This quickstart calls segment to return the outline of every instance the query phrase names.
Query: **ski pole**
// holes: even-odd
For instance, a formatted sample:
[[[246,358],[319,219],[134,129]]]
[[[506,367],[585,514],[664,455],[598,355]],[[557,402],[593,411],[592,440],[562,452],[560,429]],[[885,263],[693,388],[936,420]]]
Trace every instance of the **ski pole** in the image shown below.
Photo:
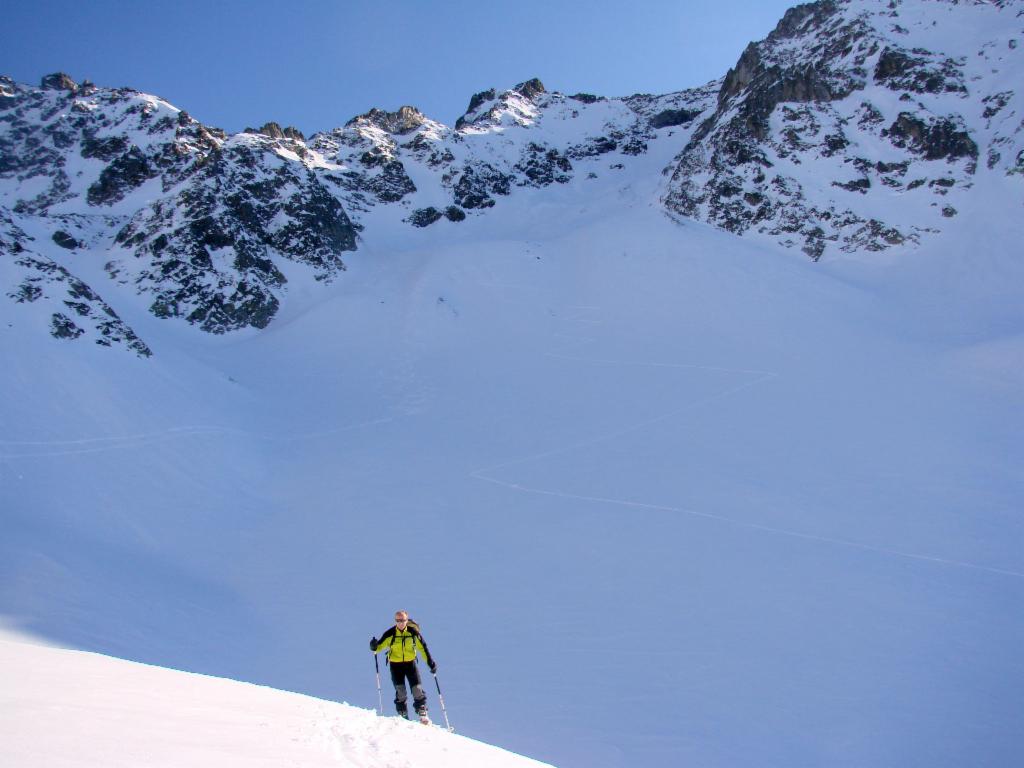
[[[376,680],[379,703],[379,712],[382,717],[383,715],[382,693],[380,675],[378,656],[374,653],[374,658],[376,673]]]
[[[441,691],[436,673],[432,673],[433,675],[438,694],[440,704],[446,725],[446,729],[450,732],[454,732],[454,730],[450,724],[445,705],[444,699]]]

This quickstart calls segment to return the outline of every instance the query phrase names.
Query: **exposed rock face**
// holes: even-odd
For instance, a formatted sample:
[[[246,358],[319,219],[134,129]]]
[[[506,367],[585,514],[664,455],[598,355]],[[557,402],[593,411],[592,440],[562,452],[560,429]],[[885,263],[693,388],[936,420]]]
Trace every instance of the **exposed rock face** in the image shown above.
[[[301,131],[294,127],[290,126],[282,129],[278,123],[272,121],[264,124],[261,128],[257,129],[246,128],[246,133],[258,133],[273,139],[291,139],[300,142],[304,142],[305,138]]]
[[[695,132],[673,168],[666,206],[675,214],[704,220],[738,234],[754,231],[799,248],[816,260],[830,247],[848,251],[879,250],[919,239],[939,226],[946,207],[935,201],[926,217],[879,220],[877,211],[892,207],[870,202],[897,189],[918,196],[949,194],[950,189],[925,182],[947,176],[956,190],[969,190],[981,150],[970,126],[980,101],[993,129],[987,163],[991,169],[1005,161],[1001,147],[1021,147],[1022,128],[1003,118],[1000,133],[994,124],[1016,96],[989,92],[986,80],[1000,81],[992,75],[995,44],[967,57],[951,51],[934,52],[920,44],[935,39],[931,19],[914,8],[903,27],[900,4],[871,0],[822,0],[791,8],[766,40],[749,45],[721,84],[716,111]],[[969,8],[947,0],[936,0],[934,8],[963,15],[964,24],[986,14],[990,23],[1005,5],[981,3]],[[876,156],[879,145],[892,148]]]
[[[376,204],[398,202],[407,204],[419,191],[407,171],[416,166],[447,192],[452,203],[444,217],[454,220],[490,209],[519,188],[534,188],[567,183],[576,176],[576,161],[588,162],[602,155],[635,156],[645,153],[658,128],[688,126],[707,110],[712,91],[702,89],[664,96],[638,96],[617,100],[571,97],[549,92],[535,78],[506,91],[488,90],[473,95],[467,111],[453,130],[428,119],[409,106],[394,113],[373,110],[350,121],[344,128],[313,137],[308,145],[328,161],[348,170],[326,174],[327,181],[341,190],[345,207],[357,218]],[[603,130],[598,134],[582,133],[568,140],[551,141],[545,134],[544,124],[570,125],[589,108],[605,114]],[[420,206],[404,219],[414,226],[427,226],[437,220],[438,205]]]
[[[356,229],[339,200],[308,163],[309,155],[300,132],[268,122],[260,131],[230,139],[158,99],[131,91],[78,87],[66,76],[52,75],[39,90],[3,82],[5,100],[0,117],[0,205],[10,205],[10,216],[29,217],[52,233],[48,240],[62,252],[74,251],[82,258],[102,258],[115,282],[152,297],[152,311],[159,317],[182,317],[211,333],[269,324],[278,307],[287,283],[278,263],[282,258],[308,266],[319,280],[330,280],[345,268],[340,255],[356,247]],[[81,300],[52,327],[63,338],[84,338],[87,306],[100,342],[140,348],[130,329],[121,329],[114,309],[98,300],[99,293],[41,252],[21,266],[69,284]],[[19,296],[31,297],[36,280],[28,277]],[[56,206],[75,212],[69,230],[67,215],[54,213]],[[93,233],[86,244],[74,228]],[[23,238],[9,247],[27,249]],[[21,193],[22,187],[37,190],[29,197]]]
[[[133,280],[140,290],[155,294],[152,309],[159,317],[184,317],[208,331],[219,333],[249,326],[263,328],[270,322],[279,305],[278,291],[286,281],[272,254],[312,267],[317,279],[328,280],[344,269],[341,253],[355,248],[355,230],[340,204],[309,170],[276,155],[273,144],[257,137],[238,137],[213,154],[173,199],[161,201],[139,212],[116,236],[116,242],[145,257],[146,268],[137,271]],[[135,270],[131,261],[114,263],[120,279]]]
[[[922,242],[955,220],[980,173],[1000,174],[1024,184],[1024,99],[1015,88],[1021,69],[1013,26],[1019,24],[1019,1],[821,0],[790,8],[766,40],[750,44],[721,80],[679,93],[611,98],[548,91],[538,78],[476,94],[452,129],[405,105],[393,113],[375,108],[334,130],[309,137],[273,121],[231,137],[157,98],[128,89],[106,89],[56,73],[30,88],[0,75],[0,261],[6,297],[60,339],[86,339],[148,355],[148,348],[114,312],[124,296],[142,295],[153,314],[217,333],[267,326],[289,295],[288,275],[304,272],[326,283],[345,271],[343,255],[374,235],[375,209],[399,205],[398,219],[414,229],[496,214],[506,199],[547,187],[613,184],[617,174],[675,158],[665,170],[664,203],[670,213],[801,249],[813,259],[843,251],[873,251]],[[938,20],[975,29],[970,50],[951,50]],[[78,273],[94,275],[88,286]]]
[[[56,73],[42,77],[41,88],[49,90],[67,91],[73,94],[78,91],[78,84],[67,75],[63,73]]]
[[[0,254],[7,298],[17,303],[43,309],[34,314],[45,322],[48,331],[54,338],[71,340],[86,339],[105,347],[119,346],[142,357],[151,357],[151,350],[100,296],[84,282],[73,275],[69,270],[47,257],[35,252],[32,240],[14,224],[9,213],[0,208]]]
[[[355,118],[348,123],[346,127],[365,125],[375,127],[385,132],[398,135],[405,135],[411,133],[427,122],[427,118],[416,108],[409,106],[403,106],[396,112],[388,112],[373,108],[370,112]]]
[[[935,160],[946,159],[951,161],[963,158],[978,159],[978,147],[965,130],[961,121],[954,118],[930,118],[927,122],[911,113],[902,112],[890,127],[882,132],[882,136],[888,136],[894,145],[900,148],[905,148],[922,155],[927,160]]]

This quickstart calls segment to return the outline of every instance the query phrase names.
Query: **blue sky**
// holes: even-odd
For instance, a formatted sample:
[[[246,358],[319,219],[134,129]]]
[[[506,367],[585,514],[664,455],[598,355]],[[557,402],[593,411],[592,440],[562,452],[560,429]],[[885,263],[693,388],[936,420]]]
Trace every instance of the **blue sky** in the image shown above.
[[[139,0],[6,0],[4,45],[0,53],[0,73],[34,85],[44,75],[57,70],[105,86],[127,86],[162,96],[204,122],[232,131],[271,120],[295,125],[307,133],[333,128],[374,106],[392,110],[409,103],[448,125],[461,115],[474,93],[491,87],[506,88],[538,76],[550,90],[620,96],[638,92],[665,93],[701,84],[724,74],[749,41],[764,37],[794,0],[726,0],[722,2],[653,0],[629,3],[598,0],[587,2],[478,0],[359,2],[352,0],[296,0],[291,3],[234,0],[159,2]]]

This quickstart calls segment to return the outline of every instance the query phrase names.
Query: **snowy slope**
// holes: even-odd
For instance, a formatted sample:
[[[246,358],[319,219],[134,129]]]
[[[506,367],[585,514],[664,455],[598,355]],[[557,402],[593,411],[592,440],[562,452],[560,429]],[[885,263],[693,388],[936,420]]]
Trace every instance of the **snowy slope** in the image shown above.
[[[1019,646],[1024,642],[1021,500],[1021,270],[1011,234],[978,257],[972,231],[919,259],[828,269],[700,225],[678,228],[657,207],[657,178],[638,173],[616,189],[581,200],[568,186],[505,205],[506,214],[464,222],[457,238],[412,228],[394,230],[390,243],[354,254],[345,280],[257,334],[195,342],[194,332],[153,319],[141,306],[124,316],[145,334],[155,354],[149,359],[5,334],[3,385],[16,407],[4,411],[0,605],[40,632],[77,647],[374,706],[376,697],[367,642],[400,606],[424,624],[459,732],[559,765],[626,766],[673,758],[708,765],[1003,765],[1021,750]]]
[[[719,85],[671,96],[606,100],[550,94],[526,83],[516,90],[479,94],[460,129],[450,130],[412,112],[369,115],[305,142],[275,130],[232,137],[219,174],[204,170],[200,127],[185,119],[166,130],[185,146],[166,196],[133,190],[140,211],[54,213],[11,206],[1,219],[0,372],[0,612],[72,647],[374,707],[377,700],[367,642],[403,607],[424,625],[459,733],[559,765],[615,768],[669,761],[697,766],[1008,766],[1022,754],[1024,583],[1024,270],[1018,174],[982,159],[969,186],[857,191],[827,187],[901,217],[928,209],[942,229],[878,252],[864,249],[816,262],[767,236],[742,238],[702,222],[669,220],[662,201],[680,179],[666,174],[714,106]],[[345,210],[358,245],[328,276],[279,233],[296,231],[285,201],[317,198],[323,189]],[[190,289],[177,306],[238,320],[239,329],[216,336],[152,311],[154,293]],[[994,4],[921,2],[922,13],[996,13]],[[115,101],[132,120],[163,104],[128,92]],[[268,254],[265,262],[216,246],[227,234]],[[51,332],[58,312],[83,332],[73,336]],[[942,217],[929,203],[955,196],[956,216]],[[313,228],[315,249],[348,232]],[[84,195],[104,171],[85,164]],[[176,266],[153,251],[191,253]],[[47,90],[30,98],[70,105]],[[197,208],[157,207],[181,198]]]
[[[41,646],[15,634],[0,635],[0,670],[5,682],[0,697],[0,715],[5,735],[0,745],[0,761],[6,766],[44,768],[96,766],[183,766],[202,767],[302,765],[365,768],[481,766],[539,768],[544,764],[431,727],[392,718],[380,718],[375,712],[327,701],[232,681],[132,663],[98,655]]]

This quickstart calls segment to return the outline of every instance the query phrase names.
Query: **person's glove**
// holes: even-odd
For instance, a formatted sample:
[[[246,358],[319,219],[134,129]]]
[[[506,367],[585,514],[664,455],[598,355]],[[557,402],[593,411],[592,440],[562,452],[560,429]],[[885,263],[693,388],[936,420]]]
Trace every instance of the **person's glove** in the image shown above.
[[[369,645],[371,651],[376,652],[379,644],[377,639],[375,636],[371,638]]]
[[[429,664],[429,667],[432,674],[436,674],[437,668],[437,664],[432,659]]]

